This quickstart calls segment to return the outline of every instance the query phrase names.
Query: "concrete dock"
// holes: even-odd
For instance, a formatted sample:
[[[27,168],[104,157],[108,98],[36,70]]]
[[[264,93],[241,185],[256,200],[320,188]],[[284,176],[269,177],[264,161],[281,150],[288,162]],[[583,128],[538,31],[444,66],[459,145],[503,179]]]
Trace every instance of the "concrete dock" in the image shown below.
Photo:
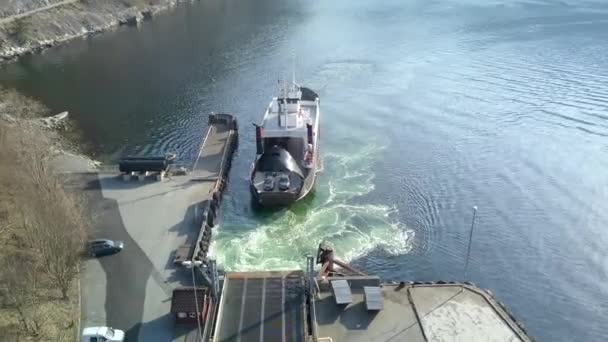
[[[329,287],[330,278],[326,283],[320,285],[321,290],[314,302],[316,315],[315,324],[315,333],[319,341],[418,341],[422,342],[431,341],[443,342],[466,341],[488,342],[493,341],[527,342],[531,340],[507,311],[486,292],[472,285],[462,284],[412,284],[401,286],[394,284],[383,284],[380,288],[382,308],[378,310],[367,310],[362,286],[380,286],[359,278],[347,279],[352,292],[352,302],[345,305],[338,305]]]
[[[298,341],[339,342],[397,341],[482,342],[492,341],[529,342],[530,338],[514,318],[487,292],[471,284],[455,283],[421,283],[383,284],[378,277],[371,276],[316,278],[305,276],[303,271],[283,271],[279,272],[243,272],[226,274],[219,306],[214,341],[280,341],[285,342]],[[346,285],[339,291],[333,282]],[[372,298],[372,290],[376,290],[377,297]]]
[[[128,341],[195,341],[196,331],[174,330],[174,317],[169,313],[173,288],[193,285],[191,270],[180,267],[175,264],[176,255],[180,249],[186,259],[192,258],[198,240],[211,238],[210,233],[202,237],[201,230],[204,225],[200,217],[200,208],[220,198],[237,138],[236,122],[229,116],[216,115],[203,135],[199,156],[187,170],[173,173],[161,181],[152,176],[140,181],[135,178],[126,182],[116,169],[71,176],[80,178],[79,184],[86,184],[82,190],[86,195],[94,225],[93,237],[106,238],[125,241],[125,249],[119,253],[111,256],[88,260],[84,263],[81,278],[82,311],[81,326],[105,325],[124,330]]]

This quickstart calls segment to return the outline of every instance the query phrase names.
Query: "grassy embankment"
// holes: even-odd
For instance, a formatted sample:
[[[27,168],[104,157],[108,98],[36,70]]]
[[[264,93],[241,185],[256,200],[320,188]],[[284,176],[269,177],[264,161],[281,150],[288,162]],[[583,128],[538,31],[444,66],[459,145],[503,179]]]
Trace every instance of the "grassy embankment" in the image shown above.
[[[14,120],[0,118],[0,341],[74,341],[77,334],[79,314],[78,272],[88,224],[83,214],[80,199],[65,190],[61,181],[53,171],[50,161],[60,139],[57,132],[45,128],[32,119],[49,114],[48,110],[38,103],[15,92],[0,88],[0,115],[9,114]]]

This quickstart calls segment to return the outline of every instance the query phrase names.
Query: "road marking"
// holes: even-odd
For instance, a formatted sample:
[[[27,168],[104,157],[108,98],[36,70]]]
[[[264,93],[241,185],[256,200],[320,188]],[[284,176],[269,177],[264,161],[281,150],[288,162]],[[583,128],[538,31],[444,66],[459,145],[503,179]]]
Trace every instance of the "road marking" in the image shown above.
[[[263,278],[262,295],[261,309],[260,320],[260,342],[264,342],[264,328],[265,314],[264,316],[265,310],[265,296],[266,278]]]
[[[239,329],[237,333],[237,341],[241,342],[241,334],[243,327],[243,320],[245,308],[245,304],[247,289],[247,278],[244,278],[244,284],[241,302],[241,307],[239,325]]]
[[[285,276],[283,276],[281,280],[282,284],[282,306],[281,310],[282,316],[282,341],[285,341],[286,337],[285,326]]]

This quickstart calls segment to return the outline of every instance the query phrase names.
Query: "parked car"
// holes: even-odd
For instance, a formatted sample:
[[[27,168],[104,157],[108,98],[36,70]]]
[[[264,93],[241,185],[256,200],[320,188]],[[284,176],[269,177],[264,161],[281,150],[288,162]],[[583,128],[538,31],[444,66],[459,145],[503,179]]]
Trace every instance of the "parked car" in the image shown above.
[[[93,257],[114,254],[120,252],[124,247],[124,243],[121,241],[115,241],[107,239],[98,239],[89,241],[88,250],[89,255]]]
[[[125,335],[123,331],[118,329],[114,329],[110,327],[105,327],[88,327],[84,328],[81,337],[81,342],[120,342],[124,341],[124,337]]]

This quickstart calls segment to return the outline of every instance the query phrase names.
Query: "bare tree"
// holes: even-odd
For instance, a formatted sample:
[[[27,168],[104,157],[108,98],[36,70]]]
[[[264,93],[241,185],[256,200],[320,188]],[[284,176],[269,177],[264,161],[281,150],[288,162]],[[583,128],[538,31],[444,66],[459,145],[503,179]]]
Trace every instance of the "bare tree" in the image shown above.
[[[34,99],[23,95],[13,89],[7,89],[0,86],[0,115],[3,112],[8,113],[16,119],[29,118],[36,118],[46,116],[49,114],[49,109]]]
[[[60,289],[63,299],[67,299],[67,293],[77,273],[85,237],[84,223],[76,203],[59,188],[53,192],[49,192],[37,198],[32,198],[29,209],[35,211],[28,214],[31,219],[27,227],[27,234],[30,244],[39,255],[42,264],[45,272],[55,285]]]
[[[0,266],[0,299],[2,299],[3,307],[13,308],[17,314],[18,318],[23,330],[31,335],[38,335],[40,323],[29,319],[28,308],[34,305],[36,301],[36,291],[35,270],[31,267],[23,267],[28,260],[33,261],[24,253],[12,252],[1,259]]]
[[[41,130],[38,126],[30,123],[19,123],[18,126],[20,134],[8,138],[12,143],[14,150],[12,156],[18,167],[9,172],[12,180],[18,180],[19,188],[12,191],[13,199],[17,204],[14,209],[19,213],[19,219],[22,224],[22,234],[27,246],[36,251],[44,271],[61,292],[62,298],[67,300],[67,293],[77,273],[82,250],[86,236],[87,222],[84,217],[82,209],[74,196],[66,192],[61,182],[53,172],[49,164],[49,156],[52,143],[47,134],[40,134]]]
[[[27,178],[31,180],[31,184],[21,188],[21,214],[25,223],[26,238],[29,244],[39,255],[45,271],[56,286],[60,289],[63,299],[67,299],[67,293],[77,273],[82,250],[86,236],[86,221],[76,198],[65,191],[61,182],[52,171],[49,165],[47,156],[49,152],[48,143],[42,139],[28,139],[27,134],[21,136],[21,146],[25,146],[29,152],[21,157],[21,161],[25,168],[24,173]]]
[[[22,340],[24,336],[59,334],[49,339],[58,341],[67,328],[46,310],[59,297],[67,299],[79,269],[79,264],[88,226],[78,198],[64,189],[61,179],[54,174],[50,158],[60,139],[55,132],[43,128],[32,119],[44,113],[45,108],[13,92],[8,92],[0,88],[0,114],[7,113],[16,120],[0,120],[0,305],[10,317],[7,327],[0,334],[1,341]],[[60,302],[65,307],[71,308],[71,302]]]

